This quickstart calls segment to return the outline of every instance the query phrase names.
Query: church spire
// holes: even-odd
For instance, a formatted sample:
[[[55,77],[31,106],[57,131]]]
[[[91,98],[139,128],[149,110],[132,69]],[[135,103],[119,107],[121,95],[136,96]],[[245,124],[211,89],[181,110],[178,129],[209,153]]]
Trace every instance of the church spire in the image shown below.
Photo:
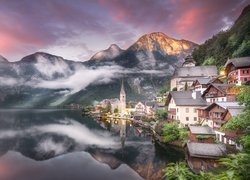
[[[120,112],[121,112],[126,109],[126,95],[124,86],[124,82],[122,78],[121,88],[120,93]]]
[[[121,87],[120,94],[125,94],[124,83],[123,78],[122,80]]]

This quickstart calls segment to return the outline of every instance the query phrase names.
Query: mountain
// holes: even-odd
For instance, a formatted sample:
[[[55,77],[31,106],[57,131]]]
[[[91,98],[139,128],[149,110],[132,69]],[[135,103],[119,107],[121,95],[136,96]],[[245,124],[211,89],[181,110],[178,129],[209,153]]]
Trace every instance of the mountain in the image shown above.
[[[159,91],[162,86],[170,77],[176,68],[182,64],[186,55],[190,53],[197,45],[191,42],[183,40],[176,40],[162,33],[152,33],[144,35],[140,38],[126,50],[123,50],[114,44],[107,49],[96,53],[89,61],[83,62],[78,62],[67,60],[61,57],[42,52],[38,52],[24,57],[20,61],[3,63],[0,67],[0,107],[17,108],[29,108],[52,107],[71,104],[71,103],[88,104],[107,98],[115,98],[119,97],[121,79],[124,80],[125,87],[128,101],[133,100],[137,100],[152,99]]]
[[[176,55],[180,54],[184,52],[191,52],[193,47],[198,45],[194,43],[189,41],[183,40],[177,40],[168,36],[165,34],[161,32],[157,32],[153,33],[144,35],[137,40],[129,49],[134,51],[141,52],[141,51],[146,52],[153,52],[158,51],[163,55],[167,55],[165,54],[172,55]]]
[[[92,56],[90,60],[93,61],[102,61],[100,60],[105,61],[110,60],[120,55],[124,50],[121,49],[118,45],[114,44],[112,44],[108,49],[98,52],[93,56]]]
[[[0,63],[7,63],[9,61],[7,59],[0,55]]]
[[[107,59],[104,55],[104,58],[99,58],[98,61],[92,58],[86,63],[89,65],[93,65],[116,64],[128,68],[149,69],[159,69],[157,70],[166,69],[171,69],[172,72],[175,68],[175,67],[179,66],[183,63],[186,56],[191,53],[194,48],[198,46],[198,45],[192,42],[185,40],[177,40],[168,36],[161,32],[153,32],[155,33],[146,34],[141,37],[133,44],[127,49],[123,51],[119,51],[118,55],[112,59]],[[102,54],[104,52],[102,51],[98,53],[94,57],[98,54]]]
[[[223,66],[226,62],[228,58],[242,57],[246,56],[250,56],[250,4],[244,8],[241,14],[235,22],[231,28],[226,31],[222,31],[215,35],[204,43],[194,50],[192,54],[194,58],[198,64]]]

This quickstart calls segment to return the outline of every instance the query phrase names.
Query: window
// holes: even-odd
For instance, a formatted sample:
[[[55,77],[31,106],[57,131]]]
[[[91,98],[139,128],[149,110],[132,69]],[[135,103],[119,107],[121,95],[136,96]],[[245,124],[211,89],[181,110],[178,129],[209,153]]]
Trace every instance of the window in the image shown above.
[[[176,120],[179,120],[179,116],[178,115]]]
[[[189,121],[189,117],[186,117],[186,121]]]
[[[195,107],[193,110],[194,113],[197,113],[197,109]]]
[[[186,108],[186,113],[189,113],[189,108]]]
[[[248,79],[249,78],[244,78],[245,83]]]
[[[197,121],[197,117],[194,117],[194,121]]]
[[[177,107],[177,111],[178,113],[178,109]]]
[[[243,74],[248,74],[250,72],[247,70],[243,70]]]

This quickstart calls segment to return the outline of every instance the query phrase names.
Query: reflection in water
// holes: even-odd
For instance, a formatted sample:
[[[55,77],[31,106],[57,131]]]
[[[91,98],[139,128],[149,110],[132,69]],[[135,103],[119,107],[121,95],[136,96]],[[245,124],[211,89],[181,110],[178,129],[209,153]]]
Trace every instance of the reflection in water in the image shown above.
[[[0,179],[3,180],[80,180],[84,179],[91,180],[95,180],[99,179],[106,180],[114,179],[127,180],[138,180],[142,179],[139,175],[128,166],[124,164],[120,166],[116,169],[112,170],[106,165],[94,160],[88,153],[84,152],[79,152],[71,153],[40,162],[35,161],[25,157],[18,153],[10,151],[0,159]]]
[[[170,147],[166,150],[156,144],[152,144],[150,136],[138,132],[138,130],[127,121],[121,119],[97,120],[95,121],[91,118],[85,117],[81,117],[81,113],[77,111],[53,110],[0,110],[0,152],[3,156],[0,159],[0,174],[5,171],[1,164],[3,159],[9,159],[12,163],[13,173],[16,167],[19,174],[31,173],[37,171],[43,174],[51,173],[51,178],[56,177],[60,177],[55,175],[60,170],[62,179],[75,179],[66,177],[70,174],[72,167],[74,170],[77,166],[86,167],[82,164],[79,164],[77,159],[74,155],[79,156],[78,152],[82,152],[80,160],[86,156],[92,155],[86,161],[82,160],[86,163],[95,164],[99,164],[86,172],[82,170],[81,172],[73,171],[77,174],[73,177],[86,177],[83,172],[87,173],[100,174],[102,166],[108,167],[109,172],[105,172],[102,176],[112,179],[117,179],[112,172],[119,176],[123,176],[124,166],[127,165],[127,172],[131,177],[135,174],[132,169],[139,173],[144,179],[159,179],[162,175],[161,168],[165,167],[166,163],[184,159],[183,153]],[[51,164],[56,165],[53,169],[53,172],[41,171],[37,167],[51,166]],[[16,151],[32,159],[25,158],[19,154],[10,158],[8,151]],[[32,166],[27,166],[22,162],[30,161],[35,162],[30,159],[44,160],[40,162],[32,163]],[[61,164],[73,166],[67,170]],[[45,179],[50,179],[48,174]],[[17,167],[18,161],[21,165]],[[2,154],[7,153],[7,156]],[[128,170],[129,167],[133,168]]]

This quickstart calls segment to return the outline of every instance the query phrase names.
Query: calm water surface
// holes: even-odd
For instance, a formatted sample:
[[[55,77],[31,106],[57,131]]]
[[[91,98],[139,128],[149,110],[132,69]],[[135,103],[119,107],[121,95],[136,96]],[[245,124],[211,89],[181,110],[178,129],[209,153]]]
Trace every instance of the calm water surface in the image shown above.
[[[152,143],[151,137],[139,133],[136,128],[120,120],[108,122],[98,121],[88,117],[82,117],[80,111],[64,110],[0,110],[0,180],[80,180],[85,179],[90,180],[103,179],[117,179],[121,180],[146,179],[159,179],[163,176],[161,170],[168,162],[175,162],[184,159],[183,152],[170,147],[164,149],[159,145]]]

